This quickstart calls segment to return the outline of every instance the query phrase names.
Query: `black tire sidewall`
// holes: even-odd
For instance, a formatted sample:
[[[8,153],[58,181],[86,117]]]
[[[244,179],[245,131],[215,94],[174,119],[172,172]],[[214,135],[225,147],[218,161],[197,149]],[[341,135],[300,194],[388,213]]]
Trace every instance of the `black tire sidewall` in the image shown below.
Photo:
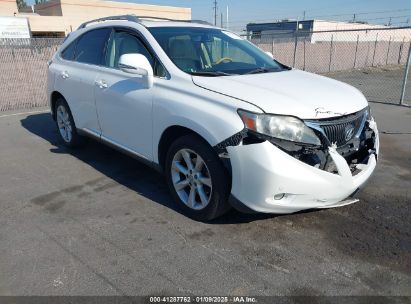
[[[182,212],[191,218],[201,221],[209,221],[220,216],[229,210],[228,198],[231,185],[228,173],[218,156],[209,144],[198,136],[189,134],[179,138],[171,145],[166,156],[165,175],[167,183],[174,200],[176,201],[179,208]],[[176,192],[172,181],[171,172],[172,161],[176,153],[182,149],[189,149],[200,155],[205,162],[211,176],[213,190],[210,202],[203,210],[195,210],[190,208],[183,203]]]

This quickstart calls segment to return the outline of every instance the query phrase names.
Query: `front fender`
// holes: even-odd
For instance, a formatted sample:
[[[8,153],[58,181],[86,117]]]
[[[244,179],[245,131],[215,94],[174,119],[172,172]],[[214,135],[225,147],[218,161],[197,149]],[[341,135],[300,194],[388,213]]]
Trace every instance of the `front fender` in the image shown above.
[[[153,102],[153,160],[158,163],[158,146],[163,133],[171,126],[179,126],[184,127],[198,134],[208,142],[212,146],[214,146],[244,129],[244,124],[239,116],[237,112],[238,107],[256,111],[255,107],[244,102],[207,90],[198,87],[191,82],[176,79],[172,83],[161,80],[156,80],[156,97]]]

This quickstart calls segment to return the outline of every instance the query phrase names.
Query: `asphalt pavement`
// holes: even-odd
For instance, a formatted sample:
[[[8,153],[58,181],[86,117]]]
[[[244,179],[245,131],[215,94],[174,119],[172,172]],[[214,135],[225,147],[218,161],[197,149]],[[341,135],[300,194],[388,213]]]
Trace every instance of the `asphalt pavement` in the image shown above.
[[[96,142],[90,142],[84,149],[71,151],[62,146],[52,119],[48,113],[21,114],[13,112],[0,113],[0,295],[356,295],[411,295],[411,211],[411,109],[392,105],[372,104],[372,110],[381,130],[381,154],[376,172],[360,195],[360,203],[340,208],[305,212],[289,215],[246,215],[233,211],[211,223],[196,222],[179,213],[171,199],[162,176],[133,159]]]

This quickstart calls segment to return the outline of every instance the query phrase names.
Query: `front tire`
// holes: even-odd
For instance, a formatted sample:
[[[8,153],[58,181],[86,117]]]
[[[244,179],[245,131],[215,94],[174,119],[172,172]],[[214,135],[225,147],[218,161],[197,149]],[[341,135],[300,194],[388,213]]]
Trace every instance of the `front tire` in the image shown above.
[[[72,114],[69,107],[67,103],[63,98],[59,98],[56,102],[55,110],[56,116],[56,123],[59,133],[64,145],[68,147],[73,148],[81,146],[85,141],[84,137],[80,136],[77,131]]]
[[[208,221],[219,217],[230,209],[228,202],[230,183],[229,175],[217,155],[209,144],[197,136],[193,135],[186,135],[177,139],[170,147],[166,157],[166,163],[165,168],[167,184],[174,199],[184,214],[194,219],[202,221]]]

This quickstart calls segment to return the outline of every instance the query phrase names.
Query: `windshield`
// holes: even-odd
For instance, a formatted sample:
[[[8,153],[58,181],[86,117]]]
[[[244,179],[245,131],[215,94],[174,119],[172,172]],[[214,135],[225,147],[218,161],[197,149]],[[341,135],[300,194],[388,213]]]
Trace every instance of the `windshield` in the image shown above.
[[[210,28],[180,27],[154,27],[149,29],[152,34],[175,65],[183,71],[192,75],[209,76],[220,76],[256,73],[277,72],[282,71],[289,68],[273,60],[270,56],[246,40],[230,32],[222,30]]]

